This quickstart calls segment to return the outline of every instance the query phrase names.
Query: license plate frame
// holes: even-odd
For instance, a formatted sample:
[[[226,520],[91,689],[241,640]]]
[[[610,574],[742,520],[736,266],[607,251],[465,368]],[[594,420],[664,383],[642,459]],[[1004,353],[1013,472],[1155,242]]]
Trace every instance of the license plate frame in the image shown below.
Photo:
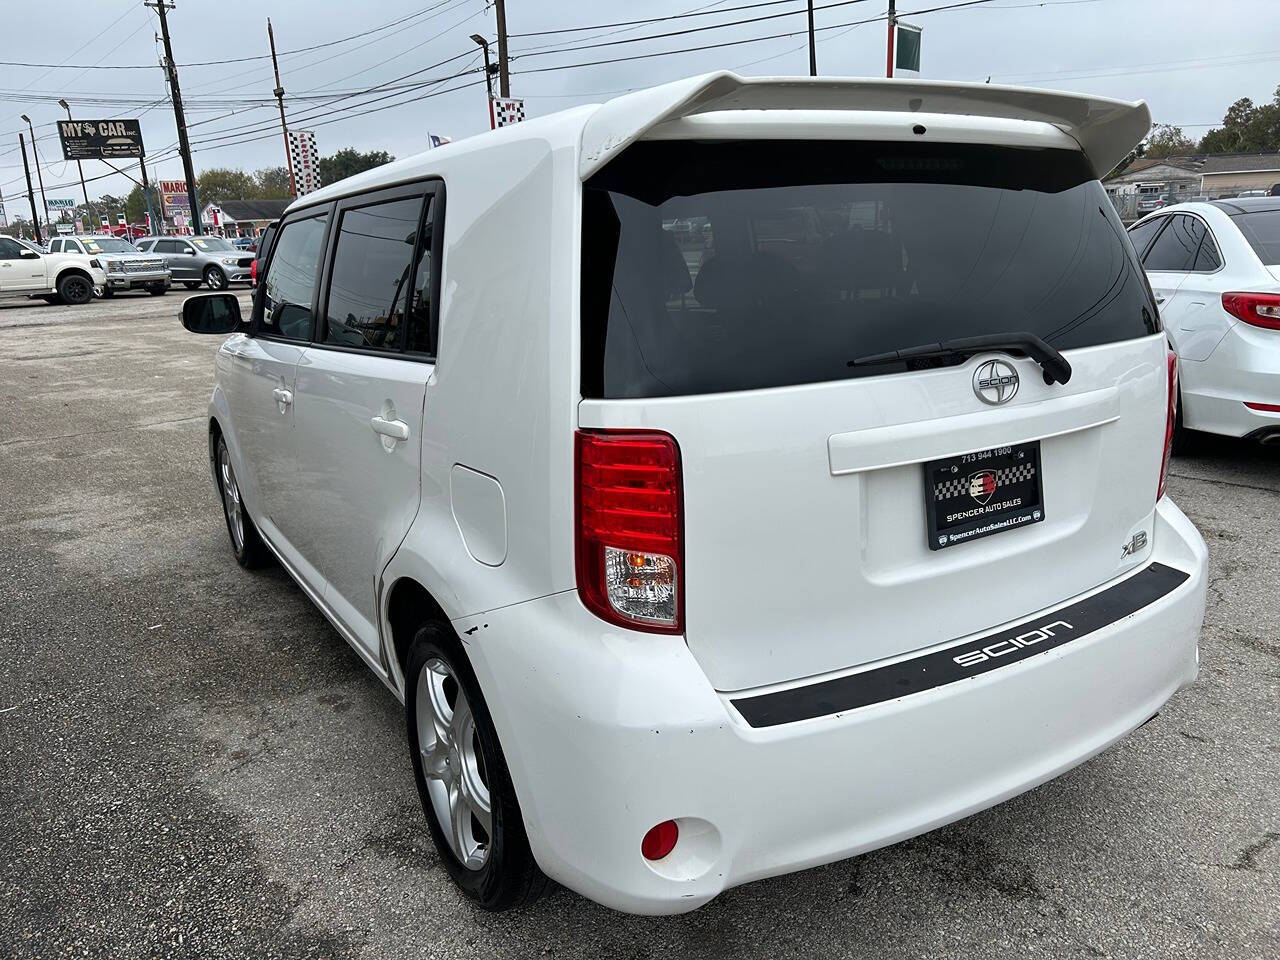
[[[1045,517],[1043,498],[1043,475],[1040,440],[1000,446],[930,461],[923,464],[927,543],[930,550],[937,551],[1043,521]]]

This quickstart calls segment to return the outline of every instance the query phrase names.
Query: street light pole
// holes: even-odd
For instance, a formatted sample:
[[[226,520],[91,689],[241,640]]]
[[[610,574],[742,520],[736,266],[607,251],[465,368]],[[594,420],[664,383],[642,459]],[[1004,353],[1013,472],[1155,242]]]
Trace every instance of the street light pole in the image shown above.
[[[40,227],[40,219],[37,213],[36,204],[25,147],[24,136],[19,132],[19,140],[22,157],[28,196],[33,216],[34,227],[37,244],[43,244],[43,239]]]
[[[44,218],[47,225],[49,216],[48,212],[47,201],[42,180],[42,176],[33,124],[28,116],[24,114],[20,118],[27,122],[31,133],[33,155],[37,176],[37,182],[39,183],[41,200],[44,207]]]
[[[83,173],[82,164],[80,160],[76,160],[77,167],[82,187],[82,191],[86,208],[86,215],[89,215],[88,207],[90,202],[87,193],[87,189]],[[61,99],[57,102],[67,111],[68,121],[72,120],[71,110],[66,99]]]
[[[493,70],[490,60],[490,52],[488,40],[479,34],[474,34],[469,38],[482,47],[483,51],[485,67],[485,74],[491,130],[496,126],[493,103],[493,88],[492,84]]]
[[[814,11],[813,0],[808,0],[807,8],[808,20],[808,39],[809,65],[810,77],[817,77],[816,53],[816,49],[814,23]]]

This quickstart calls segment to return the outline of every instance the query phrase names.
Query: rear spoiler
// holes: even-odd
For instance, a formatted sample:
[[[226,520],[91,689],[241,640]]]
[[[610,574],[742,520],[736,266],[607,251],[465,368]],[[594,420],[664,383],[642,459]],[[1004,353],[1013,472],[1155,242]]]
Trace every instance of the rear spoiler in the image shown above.
[[[585,180],[657,125],[671,120],[716,111],[751,110],[802,110],[915,112],[1036,121],[1053,124],[1078,142],[1100,178],[1116,166],[1148,132],[1152,120],[1146,103],[991,84],[855,78],[744,78],[726,70],[677,81],[609,100],[587,119],[581,136],[580,177]]]

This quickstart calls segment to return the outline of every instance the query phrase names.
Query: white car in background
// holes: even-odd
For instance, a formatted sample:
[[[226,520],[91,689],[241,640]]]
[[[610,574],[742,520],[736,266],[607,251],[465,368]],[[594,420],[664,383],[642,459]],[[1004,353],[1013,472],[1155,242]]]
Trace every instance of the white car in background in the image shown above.
[[[1252,197],[1173,205],[1140,221],[1130,229],[1130,237],[1146,271],[1167,332],[1179,356],[1180,369],[1179,445],[1188,442],[1187,429],[1235,437],[1249,437],[1265,443],[1280,443],[1280,197]]]
[[[96,289],[106,282],[106,274],[99,260],[83,254],[48,253],[27,242],[0,235],[0,298],[42,298],[48,302],[78,305],[90,302]]]

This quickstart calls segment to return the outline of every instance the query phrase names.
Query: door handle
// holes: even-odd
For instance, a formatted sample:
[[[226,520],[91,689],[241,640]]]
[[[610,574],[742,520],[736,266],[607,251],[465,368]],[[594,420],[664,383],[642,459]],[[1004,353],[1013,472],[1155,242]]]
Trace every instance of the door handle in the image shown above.
[[[287,410],[293,399],[291,391],[281,388],[274,388],[273,395],[279,407],[280,413],[284,414]]]
[[[381,436],[405,442],[409,437],[409,428],[407,423],[399,419],[389,420],[379,416],[375,416],[369,421],[373,431]]]

